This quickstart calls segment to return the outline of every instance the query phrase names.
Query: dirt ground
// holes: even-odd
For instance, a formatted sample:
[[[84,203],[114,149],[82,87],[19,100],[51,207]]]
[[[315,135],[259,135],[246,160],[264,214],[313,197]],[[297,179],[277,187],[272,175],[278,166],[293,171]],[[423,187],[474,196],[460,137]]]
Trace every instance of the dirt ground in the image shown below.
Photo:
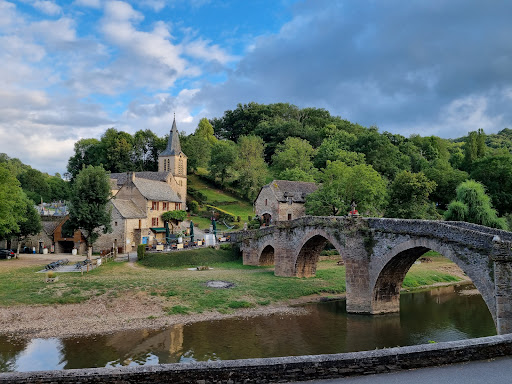
[[[285,313],[301,314],[305,313],[305,309],[292,306],[304,302],[321,300],[323,295],[315,295],[283,303],[255,308],[241,309],[232,314],[222,314],[214,312],[186,315],[167,315],[163,309],[162,298],[158,296],[150,296],[144,292],[123,294],[115,298],[95,297],[83,303],[48,306],[24,306],[0,307],[0,334],[12,337],[24,337],[28,338],[41,337],[67,337],[71,336],[112,333],[121,330],[151,328],[157,329],[176,324],[180,324],[233,317],[246,317]],[[85,256],[57,255],[25,255],[21,254],[20,259],[0,263],[0,275],[13,269],[46,264],[59,259],[66,258],[72,263],[83,260]],[[447,264],[442,266],[444,272],[467,279],[463,272],[454,264]]]

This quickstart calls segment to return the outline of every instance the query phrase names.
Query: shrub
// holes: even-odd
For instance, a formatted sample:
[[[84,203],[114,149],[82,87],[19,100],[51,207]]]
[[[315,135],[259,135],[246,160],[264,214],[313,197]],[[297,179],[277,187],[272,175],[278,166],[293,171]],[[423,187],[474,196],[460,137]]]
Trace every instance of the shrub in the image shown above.
[[[237,216],[237,222],[241,222],[241,216]]]
[[[144,259],[145,255],[145,244],[139,244],[137,247],[137,256],[139,260],[140,260]]]
[[[193,200],[194,201],[190,201],[188,204],[189,211],[194,214],[197,214],[199,210],[199,203],[197,201]]]

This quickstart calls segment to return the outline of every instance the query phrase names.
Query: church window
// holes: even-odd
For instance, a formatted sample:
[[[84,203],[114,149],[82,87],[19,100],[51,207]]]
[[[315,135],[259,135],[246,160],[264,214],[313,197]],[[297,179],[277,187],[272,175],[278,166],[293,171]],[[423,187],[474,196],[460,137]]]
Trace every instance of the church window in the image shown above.
[[[178,171],[180,175],[183,175],[184,174],[183,169],[183,161],[180,157],[179,162],[179,167]]]
[[[167,170],[167,166],[165,158],[163,162],[163,168],[165,172]]]

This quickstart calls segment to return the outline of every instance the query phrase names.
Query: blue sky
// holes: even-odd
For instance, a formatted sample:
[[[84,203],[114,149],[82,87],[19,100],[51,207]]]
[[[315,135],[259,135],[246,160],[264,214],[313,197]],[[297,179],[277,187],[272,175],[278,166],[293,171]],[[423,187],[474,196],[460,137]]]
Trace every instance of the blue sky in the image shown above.
[[[180,131],[193,132],[200,118],[221,117],[224,111],[251,101],[262,103],[289,102],[302,107],[318,107],[354,122],[407,136],[413,133],[457,138],[479,128],[491,134],[512,125],[512,22],[512,2],[457,1],[297,0],[212,1],[208,0],[73,0],[0,0],[0,151],[43,171],[63,173],[75,142],[80,138],[99,137],[109,126],[132,133],[140,129],[150,129],[162,137],[170,128],[174,111]]]

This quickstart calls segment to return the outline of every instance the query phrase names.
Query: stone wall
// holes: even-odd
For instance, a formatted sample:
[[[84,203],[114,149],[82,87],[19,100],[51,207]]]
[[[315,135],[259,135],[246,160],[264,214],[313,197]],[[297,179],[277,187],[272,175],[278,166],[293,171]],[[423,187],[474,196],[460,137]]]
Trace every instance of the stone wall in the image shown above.
[[[101,368],[55,371],[0,374],[0,384],[23,384],[27,383],[52,384],[76,383],[89,384],[103,383],[122,384],[147,384],[151,383],[204,384],[216,383],[233,384],[272,383],[340,378],[361,375],[386,373],[456,363],[489,359],[512,355],[512,334],[484,338],[369,351],[326,355],[285,357],[275,358],[204,362],[185,364],[166,364],[136,367]]]

